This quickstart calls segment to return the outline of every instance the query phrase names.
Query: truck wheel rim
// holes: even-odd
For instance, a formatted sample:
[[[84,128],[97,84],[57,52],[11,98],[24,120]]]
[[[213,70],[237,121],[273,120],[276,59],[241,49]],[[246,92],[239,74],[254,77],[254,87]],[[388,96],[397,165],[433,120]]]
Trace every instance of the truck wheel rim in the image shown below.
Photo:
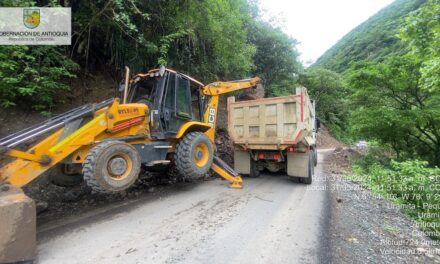
[[[194,159],[195,164],[199,167],[203,167],[208,163],[209,157],[209,150],[207,145],[203,143],[200,143],[196,145],[196,146],[193,157]]]
[[[122,180],[129,176],[130,173],[132,169],[132,161],[130,157],[126,154],[118,154],[120,155],[113,156],[108,162],[107,169],[112,179],[118,180]]]

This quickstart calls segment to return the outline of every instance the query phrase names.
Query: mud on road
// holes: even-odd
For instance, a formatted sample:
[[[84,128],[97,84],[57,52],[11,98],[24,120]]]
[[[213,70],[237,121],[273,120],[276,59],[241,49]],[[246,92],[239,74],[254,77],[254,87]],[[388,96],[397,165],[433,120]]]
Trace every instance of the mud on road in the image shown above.
[[[430,239],[415,227],[415,222],[404,215],[387,200],[356,184],[345,179],[343,173],[349,173],[351,152],[345,149],[321,150],[313,184],[308,186],[291,182],[283,175],[262,174],[261,178],[244,178],[245,188],[241,190],[227,188],[228,182],[212,178],[205,182],[180,183],[150,187],[145,190],[135,189],[128,193],[125,198],[115,197],[110,201],[95,202],[66,216],[41,221],[38,230],[38,263],[45,263],[342,263],[440,263],[440,249],[437,242]]]
[[[328,245],[326,241],[328,192],[314,191],[326,183],[318,179],[322,177],[322,168],[318,164],[314,183],[310,186],[293,183],[284,176],[263,174],[260,178],[253,179],[245,178],[245,188],[241,190],[227,188],[227,182],[219,179],[198,183],[176,184],[165,188],[153,195],[145,195],[137,199],[129,200],[86,212],[76,216],[67,217],[57,222],[47,222],[39,226],[38,241],[38,263],[208,263],[316,263],[328,258]]]

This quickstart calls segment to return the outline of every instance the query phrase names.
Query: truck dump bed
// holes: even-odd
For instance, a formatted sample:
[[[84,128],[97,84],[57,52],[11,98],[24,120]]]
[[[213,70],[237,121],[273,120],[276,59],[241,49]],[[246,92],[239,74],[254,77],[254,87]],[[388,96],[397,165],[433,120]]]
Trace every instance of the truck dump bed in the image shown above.
[[[315,144],[315,139],[313,134],[315,110],[305,87],[296,88],[296,94],[290,96],[260,99],[248,101],[242,101],[236,102],[234,97],[228,97],[228,128],[229,134],[236,145],[241,145],[244,149],[267,150],[283,150],[290,146],[302,145],[305,146],[310,146]]]

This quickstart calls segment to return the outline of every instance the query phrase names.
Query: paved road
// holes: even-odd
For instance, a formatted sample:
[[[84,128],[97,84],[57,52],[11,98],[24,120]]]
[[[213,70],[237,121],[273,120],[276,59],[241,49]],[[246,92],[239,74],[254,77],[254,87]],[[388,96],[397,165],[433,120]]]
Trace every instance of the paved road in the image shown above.
[[[226,182],[217,179],[199,184],[177,186],[171,191],[161,196],[118,205],[110,209],[93,212],[70,221],[66,224],[40,228],[38,236],[38,263],[228,263],[318,263],[327,251],[326,238],[328,206],[327,192],[317,190],[325,187],[321,166],[319,164],[315,171],[314,183],[308,186],[291,182],[284,176],[264,175],[256,179],[244,178],[245,188],[241,190],[228,189]],[[320,160],[327,152],[320,152],[319,156]]]

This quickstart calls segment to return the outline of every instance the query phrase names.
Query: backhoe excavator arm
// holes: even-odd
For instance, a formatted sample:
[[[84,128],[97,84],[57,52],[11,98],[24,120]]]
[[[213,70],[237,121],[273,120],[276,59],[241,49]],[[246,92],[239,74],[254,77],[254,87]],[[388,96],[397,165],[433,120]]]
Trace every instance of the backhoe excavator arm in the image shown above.
[[[246,89],[255,87],[260,83],[261,79],[259,77],[256,77],[248,79],[234,81],[222,82],[216,82],[209,84],[204,87],[203,88],[203,93],[206,95],[218,95],[235,91],[243,89]]]
[[[253,88],[257,86],[261,80],[259,77],[256,77],[248,79],[235,81],[221,82],[215,82],[207,85],[202,88],[203,94],[211,97],[207,107],[204,114],[204,121],[208,123],[213,126],[204,133],[214,142],[215,136],[215,132],[217,120],[217,116],[219,101],[219,95],[245,89]],[[227,180],[231,183],[230,188],[242,188],[242,180],[239,174],[237,173],[223,161],[217,157],[215,157],[211,168],[218,174],[223,178]]]
[[[214,143],[215,135],[215,129],[217,121],[217,116],[219,100],[219,95],[245,89],[253,88],[257,86],[261,80],[259,77],[255,77],[249,79],[233,81],[223,82],[215,82],[207,85],[202,88],[203,94],[211,97],[207,106],[204,115],[205,122],[213,126],[205,133]]]

